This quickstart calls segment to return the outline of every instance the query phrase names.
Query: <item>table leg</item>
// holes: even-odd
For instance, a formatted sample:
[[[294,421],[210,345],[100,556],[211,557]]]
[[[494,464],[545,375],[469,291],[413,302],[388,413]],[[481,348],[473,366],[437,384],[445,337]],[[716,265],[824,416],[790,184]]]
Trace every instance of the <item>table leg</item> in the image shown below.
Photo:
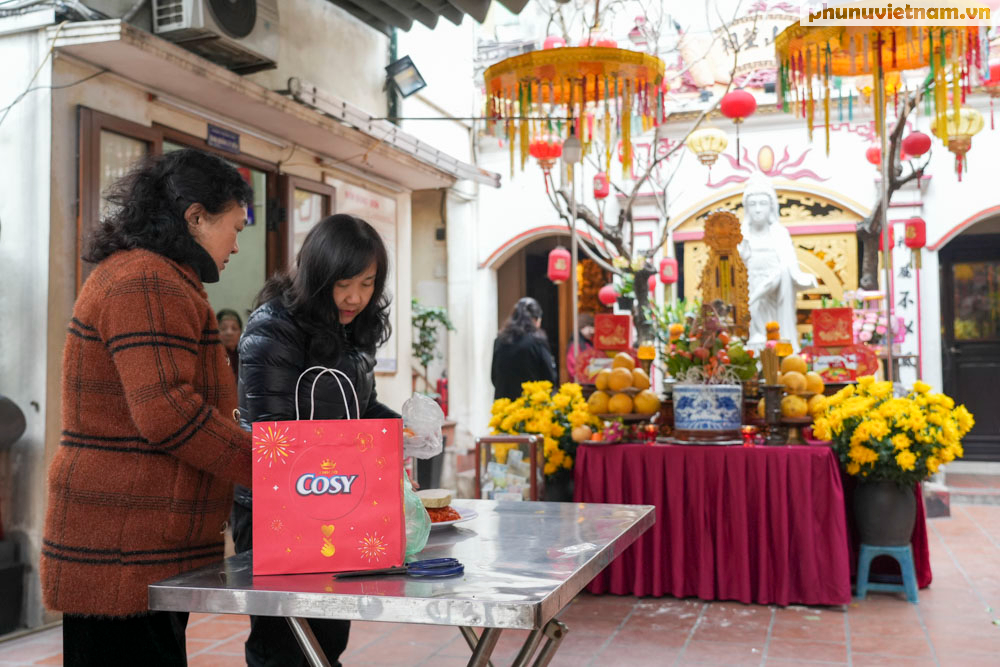
[[[532,666],[534,667],[546,667],[552,659],[560,644],[569,630],[565,624],[556,619],[552,619],[544,628],[543,631],[547,638],[546,642]]]
[[[471,627],[463,626],[459,626],[459,630],[466,641],[471,651],[475,651],[479,638]],[[493,667],[492,663],[488,661],[486,664],[489,667]]]
[[[513,663],[511,667],[526,667],[531,659],[537,648],[544,633],[544,628],[538,628],[531,631]]]
[[[288,617],[287,619],[292,631],[304,653],[307,661],[311,667],[331,667],[330,663],[316,639],[311,627],[305,619],[292,617]]]
[[[496,645],[502,631],[500,628],[485,628],[479,638],[469,662],[467,663],[468,667],[484,667],[491,664],[489,659]]]

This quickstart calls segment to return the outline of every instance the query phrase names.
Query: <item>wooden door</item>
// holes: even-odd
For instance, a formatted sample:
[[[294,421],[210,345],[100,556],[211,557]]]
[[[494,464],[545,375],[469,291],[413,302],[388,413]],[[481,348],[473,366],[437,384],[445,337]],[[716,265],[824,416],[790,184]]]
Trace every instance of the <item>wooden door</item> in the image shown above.
[[[1000,412],[995,405],[1000,375],[1000,235],[975,235],[956,239],[941,251],[941,282],[943,349],[942,354],[945,391],[958,404],[965,404],[975,417],[976,425],[965,438],[963,444],[966,460],[1000,461]]]

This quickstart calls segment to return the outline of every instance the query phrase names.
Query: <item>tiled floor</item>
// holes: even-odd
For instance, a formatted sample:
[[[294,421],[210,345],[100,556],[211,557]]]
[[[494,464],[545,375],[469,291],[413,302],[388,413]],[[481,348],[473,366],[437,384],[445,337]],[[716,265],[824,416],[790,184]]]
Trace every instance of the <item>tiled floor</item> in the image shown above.
[[[952,517],[929,521],[934,583],[921,592],[919,605],[908,604],[900,595],[875,593],[845,609],[793,607],[785,608],[689,600],[580,595],[560,616],[571,629],[552,664],[578,667],[624,665],[632,667],[698,664],[733,665],[951,665],[967,667],[1000,665],[1000,506],[952,505]],[[342,658],[345,666],[420,665],[446,667],[465,665],[470,651],[456,629],[445,627],[383,624],[354,622],[348,650]],[[189,664],[193,667],[223,667],[243,665],[242,643],[249,629],[246,617],[193,614],[188,629]],[[0,666],[61,665],[60,632],[58,628],[0,644]],[[494,655],[495,666],[510,664],[526,632],[506,631]]]

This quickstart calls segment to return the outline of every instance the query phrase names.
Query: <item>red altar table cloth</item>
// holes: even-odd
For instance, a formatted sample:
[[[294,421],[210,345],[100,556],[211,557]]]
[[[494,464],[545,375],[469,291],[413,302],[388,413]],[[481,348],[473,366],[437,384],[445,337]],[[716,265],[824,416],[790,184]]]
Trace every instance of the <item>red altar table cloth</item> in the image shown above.
[[[737,600],[745,603],[810,604],[837,605],[849,603],[851,596],[852,555],[843,489],[835,456],[828,447],[756,447],[639,445],[581,446],[577,450],[575,501],[656,505],[655,525],[588,585],[590,592]],[[917,521],[923,535],[924,574],[929,584],[929,561],[926,557],[926,530],[921,502]],[[921,578],[921,557],[917,555],[918,582]]]

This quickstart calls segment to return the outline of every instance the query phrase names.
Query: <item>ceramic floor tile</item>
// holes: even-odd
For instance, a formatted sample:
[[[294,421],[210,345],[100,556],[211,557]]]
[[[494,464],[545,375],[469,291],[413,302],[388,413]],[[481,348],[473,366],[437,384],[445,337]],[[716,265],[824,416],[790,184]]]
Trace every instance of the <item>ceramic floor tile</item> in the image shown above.
[[[909,658],[933,658],[931,644],[922,636],[912,635],[893,635],[889,634],[857,636],[852,632],[850,643],[852,652],[899,656]]]
[[[188,667],[246,667],[246,662],[244,656],[239,656],[209,653],[205,653],[189,659],[188,663]]]
[[[800,659],[829,662],[846,663],[848,655],[846,643],[813,641],[790,639],[772,638],[768,644],[767,655],[768,659],[774,658],[793,659]]]
[[[248,631],[249,627],[249,622],[225,621],[215,619],[211,619],[187,629],[186,636],[191,639],[216,640],[215,641],[233,638],[235,636]]]
[[[747,665],[759,665],[762,659],[762,648],[758,646],[710,641],[691,641],[679,656],[680,664]]]

